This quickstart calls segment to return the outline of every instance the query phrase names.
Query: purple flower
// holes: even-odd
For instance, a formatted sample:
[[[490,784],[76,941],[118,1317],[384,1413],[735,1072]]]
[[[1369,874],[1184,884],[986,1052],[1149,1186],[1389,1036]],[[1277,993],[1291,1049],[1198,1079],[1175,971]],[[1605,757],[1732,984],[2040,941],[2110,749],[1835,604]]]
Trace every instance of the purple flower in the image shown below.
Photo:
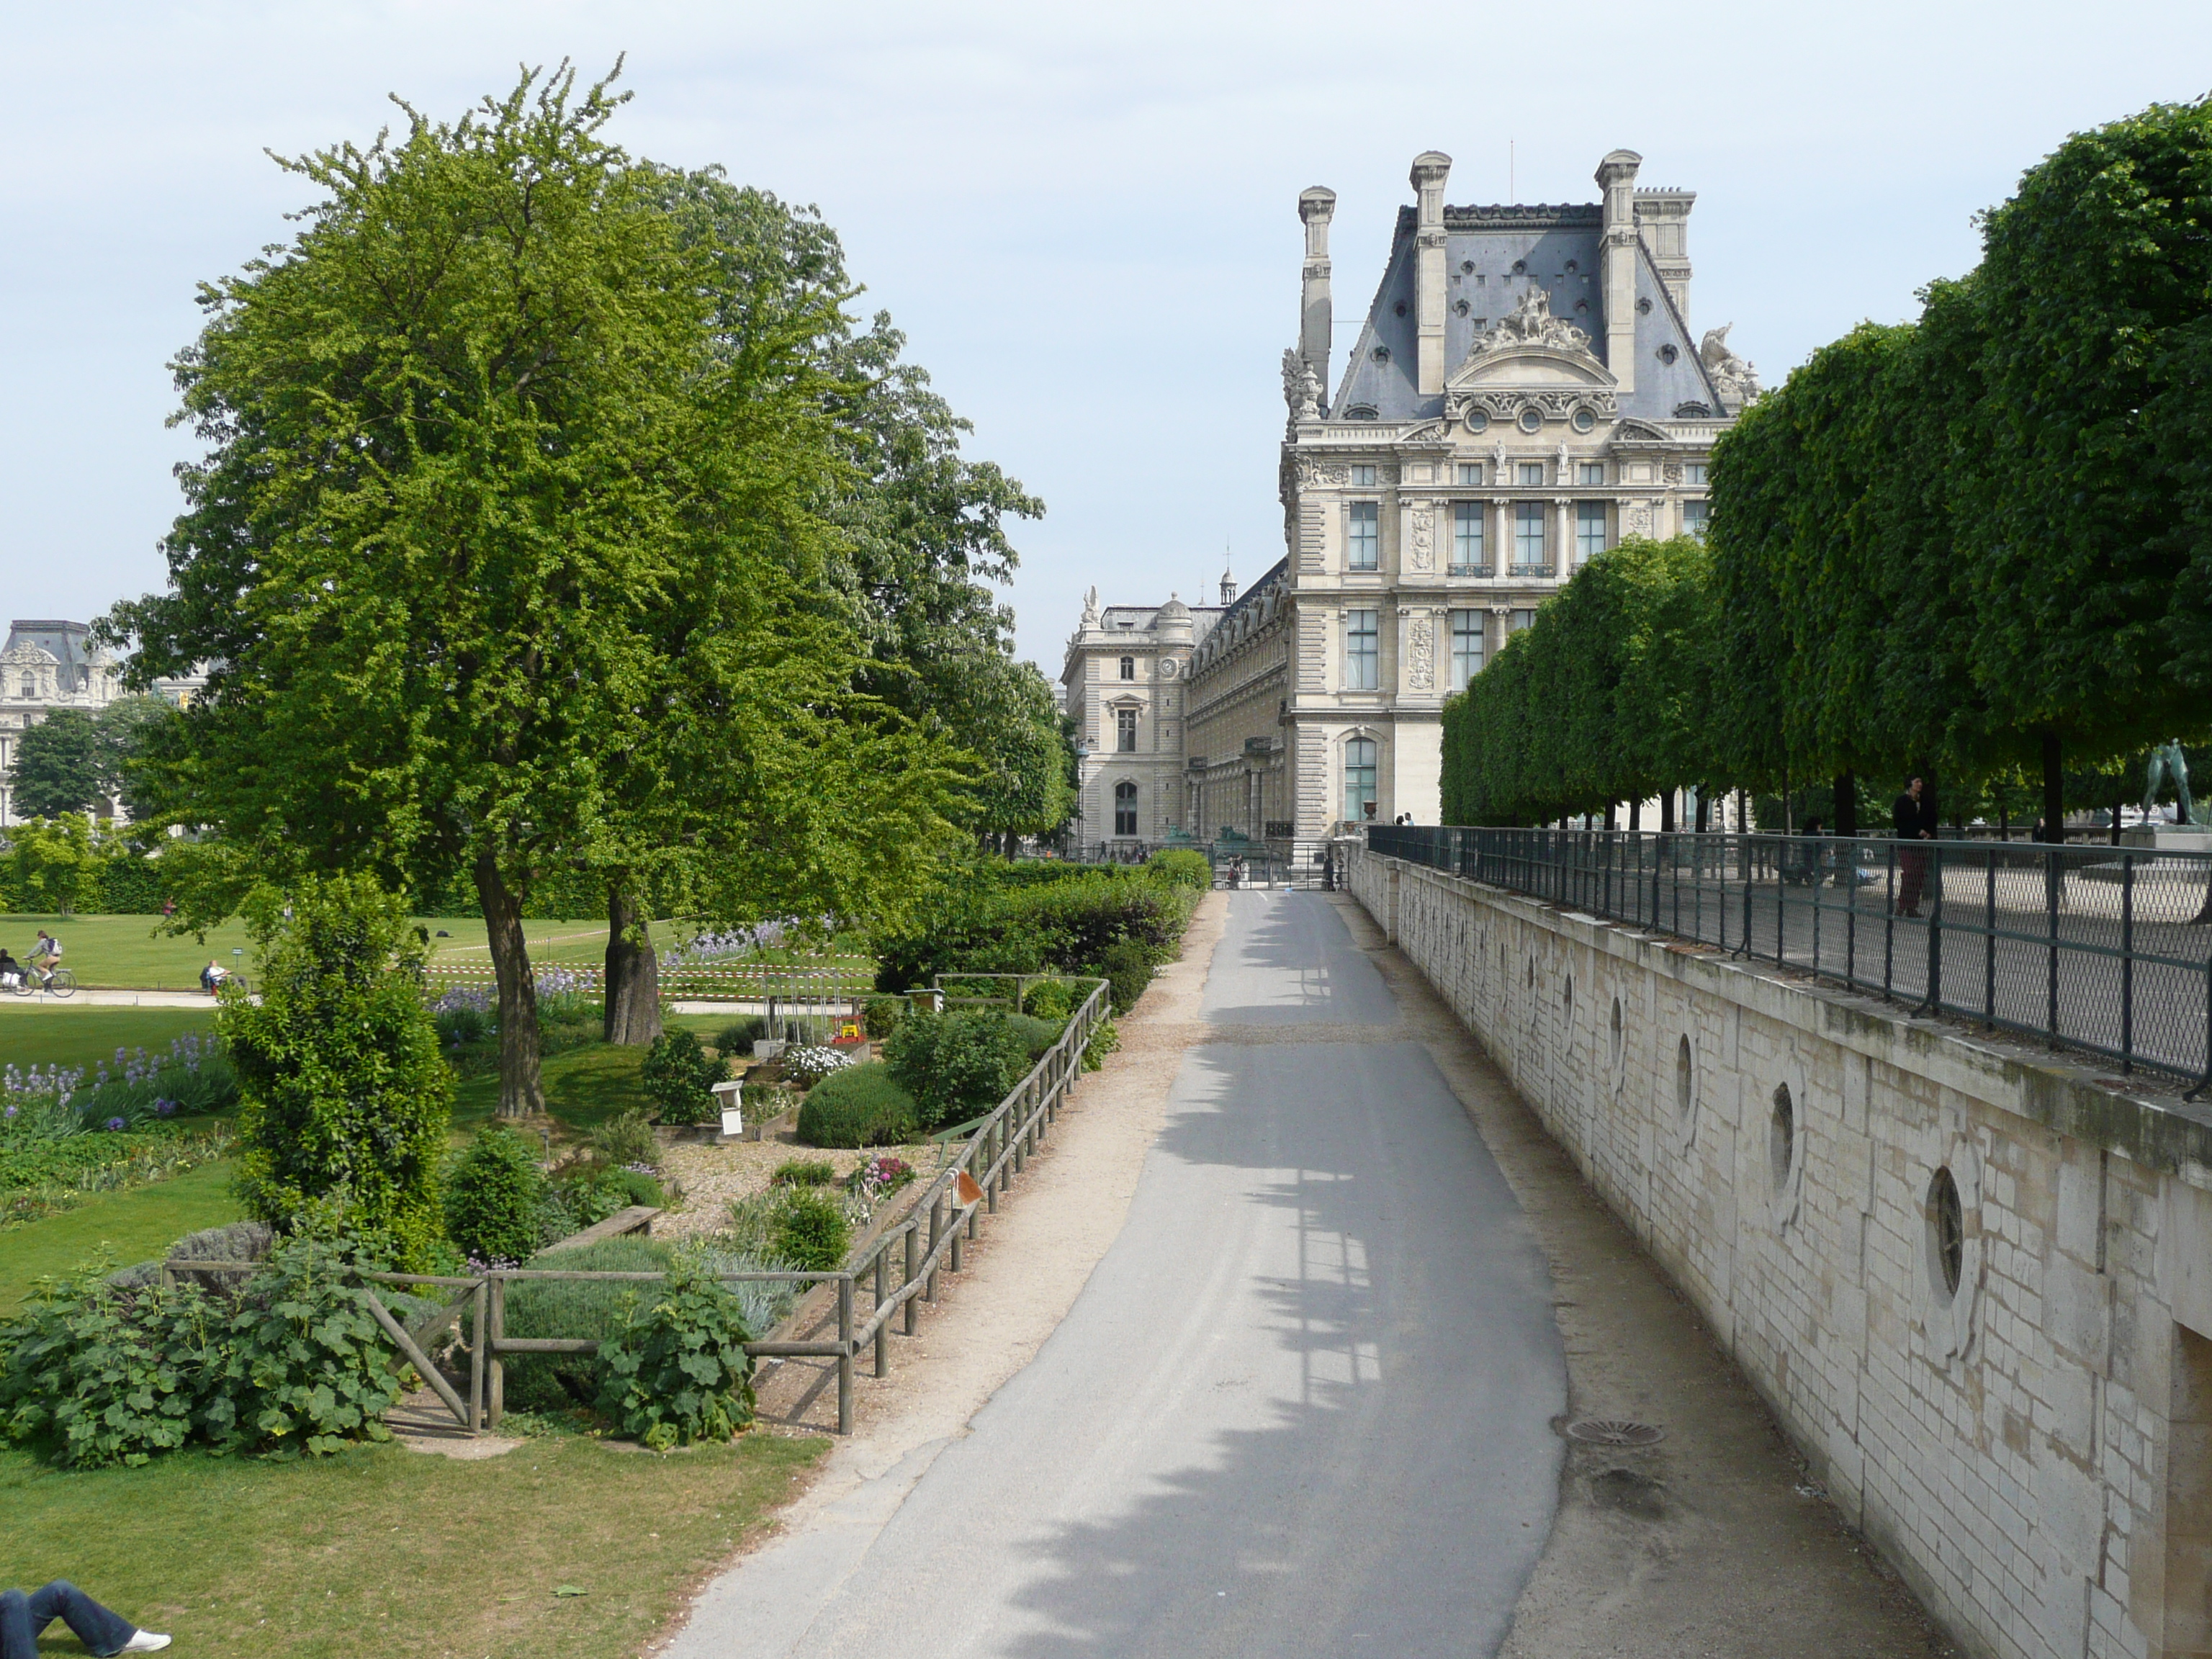
[[[5,1109],[5,1118],[11,1120],[17,1116],[19,1109],[16,1106],[10,1104]]]
[[[178,1109],[178,1103],[173,1100],[164,1098],[155,1101],[155,1109],[157,1115],[165,1118],[173,1115]]]
[[[108,1119],[105,1127],[111,1131],[121,1132],[127,1127],[125,1120],[119,1116]]]

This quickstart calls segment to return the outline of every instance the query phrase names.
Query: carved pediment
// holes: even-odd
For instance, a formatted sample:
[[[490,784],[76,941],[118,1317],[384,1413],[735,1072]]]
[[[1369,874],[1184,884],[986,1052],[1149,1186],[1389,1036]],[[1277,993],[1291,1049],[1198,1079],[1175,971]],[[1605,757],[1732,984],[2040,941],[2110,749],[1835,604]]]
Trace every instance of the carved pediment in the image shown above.
[[[1447,380],[1447,389],[1479,386],[1586,386],[1611,388],[1615,383],[1613,376],[1592,354],[1543,345],[1521,344],[1471,355]]]
[[[1613,436],[1614,443],[1638,443],[1672,444],[1676,441],[1672,436],[1660,428],[1641,421],[1631,419],[1623,421],[1615,428]]]

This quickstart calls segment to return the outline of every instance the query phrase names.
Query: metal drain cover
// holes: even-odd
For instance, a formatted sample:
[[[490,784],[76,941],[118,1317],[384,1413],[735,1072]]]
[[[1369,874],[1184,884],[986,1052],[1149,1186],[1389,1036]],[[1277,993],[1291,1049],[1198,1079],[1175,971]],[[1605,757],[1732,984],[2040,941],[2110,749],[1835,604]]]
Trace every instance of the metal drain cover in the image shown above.
[[[1648,1446],[1663,1439],[1665,1431],[1656,1425],[1627,1420],[1592,1419],[1570,1422],[1564,1431],[1568,1437],[1590,1443],[1620,1447]]]

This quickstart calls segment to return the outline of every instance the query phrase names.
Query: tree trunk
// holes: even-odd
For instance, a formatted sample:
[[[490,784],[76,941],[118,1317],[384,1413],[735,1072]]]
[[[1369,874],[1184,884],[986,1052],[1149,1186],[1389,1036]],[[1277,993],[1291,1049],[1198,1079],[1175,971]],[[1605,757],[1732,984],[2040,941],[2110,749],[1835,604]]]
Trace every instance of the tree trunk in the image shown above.
[[[1640,833],[1641,799],[1630,802],[1629,823],[1628,828],[1632,834]]]
[[[604,1036],[607,1043],[622,1046],[648,1046],[662,1034],[657,953],[650,935],[648,921],[618,884],[609,889],[609,937],[605,957]]]
[[[1856,790],[1855,772],[1847,769],[1838,774],[1834,782],[1834,819],[1832,829],[1836,835],[1849,839],[1856,839],[1859,832],[1856,809]]]
[[[491,853],[479,854],[474,867],[475,882],[486,923],[488,939],[498,987],[501,1084],[497,1115],[503,1119],[536,1115],[544,1111],[540,1069],[541,1049],[534,982],[523,928],[520,898],[507,887]]]
[[[1702,835],[1708,831],[1710,824],[1710,804],[1707,793],[1701,786],[1697,797],[1694,831]]]
[[[1676,828],[1675,818],[1675,792],[1670,788],[1662,792],[1660,798],[1661,817],[1660,827],[1662,833],[1673,833]]]
[[[2112,846],[2118,847],[2122,844],[2122,817],[2125,799],[2125,774],[2124,769],[2116,779],[2116,790],[2112,810],[2110,839]]]
[[[2064,838],[2063,819],[2064,810],[2061,739],[2055,730],[2046,728],[2041,737],[2041,755],[2043,793],[2043,811],[2046,840],[2055,844],[2063,844]]]
[[[1747,832],[1752,829],[1745,790],[1740,787],[1735,793],[1736,803],[1737,830],[1739,833]]]

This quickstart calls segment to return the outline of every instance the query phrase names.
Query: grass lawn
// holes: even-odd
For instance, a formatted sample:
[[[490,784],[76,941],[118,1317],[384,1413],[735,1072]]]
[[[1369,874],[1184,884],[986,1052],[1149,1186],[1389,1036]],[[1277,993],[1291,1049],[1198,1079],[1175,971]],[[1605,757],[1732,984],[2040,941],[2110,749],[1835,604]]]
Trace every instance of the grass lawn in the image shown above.
[[[64,1575],[137,1623],[175,1635],[179,1653],[267,1659],[600,1659],[635,1652],[672,1610],[687,1581],[725,1560],[783,1498],[825,1442],[754,1436],[664,1458],[577,1437],[534,1439],[500,1458],[464,1462],[391,1446],[354,1449],[329,1459],[283,1463],[174,1454],[139,1469],[73,1474],[48,1468],[20,1452],[0,1453],[0,1582],[24,1585]],[[79,1650],[61,1636],[54,1651]],[[563,1585],[588,1593],[556,1597]]]
[[[548,1057],[542,1064],[541,1073],[549,1115],[574,1134],[583,1135],[608,1118],[634,1107],[652,1109],[640,1075],[646,1048],[596,1044]],[[495,1072],[461,1079],[456,1086],[453,1120],[456,1128],[474,1129],[490,1121],[496,1110],[500,1080]],[[669,1016],[665,1026],[690,1028],[707,1043],[735,1015]]]
[[[173,1037],[193,1032],[213,1036],[213,1003],[204,1009],[115,1008],[0,998],[0,1064],[74,1066],[111,1059],[117,1047],[143,1047],[155,1054],[165,1053]]]
[[[67,1273],[108,1245],[118,1267],[150,1259],[185,1234],[242,1218],[240,1209],[229,1190],[234,1167],[227,1159],[142,1187],[89,1195],[79,1207],[0,1233],[0,1316],[10,1314],[31,1291],[40,1275]]]

